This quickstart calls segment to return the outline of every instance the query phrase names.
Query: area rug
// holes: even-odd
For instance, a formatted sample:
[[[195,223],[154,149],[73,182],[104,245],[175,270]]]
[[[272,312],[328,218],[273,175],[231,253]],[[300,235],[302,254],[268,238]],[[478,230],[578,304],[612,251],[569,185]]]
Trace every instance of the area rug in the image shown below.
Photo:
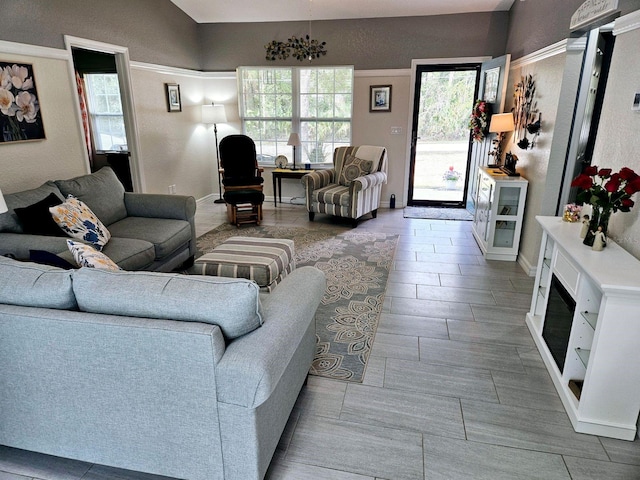
[[[473,220],[473,215],[467,210],[463,208],[449,208],[427,207],[405,207],[403,214],[404,218],[428,219],[449,220],[469,221]]]
[[[297,267],[310,265],[324,271],[327,281],[327,287],[316,315],[316,353],[310,372],[315,375],[352,382],[362,382],[382,308],[387,281],[399,235],[335,227],[308,228],[280,226],[253,226],[239,229],[231,225],[222,225],[197,238],[198,256],[209,252],[227,238],[237,235],[264,238],[287,238],[295,241]]]

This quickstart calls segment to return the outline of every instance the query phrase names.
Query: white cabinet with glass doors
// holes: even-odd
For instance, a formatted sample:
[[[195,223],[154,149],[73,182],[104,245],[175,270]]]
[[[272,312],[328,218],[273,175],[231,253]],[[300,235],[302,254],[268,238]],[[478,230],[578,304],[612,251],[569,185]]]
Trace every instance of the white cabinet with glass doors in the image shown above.
[[[509,176],[498,169],[483,166],[479,169],[478,187],[476,195],[476,210],[474,215],[473,228],[472,232],[484,255],[488,259],[493,260],[516,261],[518,253],[528,184],[527,180],[520,176],[516,177]]]

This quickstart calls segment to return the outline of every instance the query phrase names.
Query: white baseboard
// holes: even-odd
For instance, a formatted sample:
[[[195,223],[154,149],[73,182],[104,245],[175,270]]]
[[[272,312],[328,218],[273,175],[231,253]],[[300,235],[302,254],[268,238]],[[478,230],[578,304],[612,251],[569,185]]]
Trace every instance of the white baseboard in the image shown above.
[[[530,264],[527,259],[522,256],[523,255],[518,255],[518,257],[517,262],[530,277],[535,277],[537,268],[537,266],[533,265]]]

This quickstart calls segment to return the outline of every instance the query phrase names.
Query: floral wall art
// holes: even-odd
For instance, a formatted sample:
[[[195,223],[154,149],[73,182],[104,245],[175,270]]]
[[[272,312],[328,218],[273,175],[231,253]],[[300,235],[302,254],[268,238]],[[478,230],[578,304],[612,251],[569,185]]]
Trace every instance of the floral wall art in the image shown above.
[[[32,65],[24,64],[0,62],[0,143],[44,139],[45,135]]]

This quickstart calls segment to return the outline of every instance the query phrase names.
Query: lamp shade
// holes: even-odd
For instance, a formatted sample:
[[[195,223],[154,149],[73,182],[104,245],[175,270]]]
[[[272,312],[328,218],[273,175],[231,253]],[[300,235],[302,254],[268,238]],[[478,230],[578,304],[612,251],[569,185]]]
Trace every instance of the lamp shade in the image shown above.
[[[499,133],[513,131],[515,128],[514,122],[514,118],[512,113],[493,114],[490,121],[489,132],[494,133]]]
[[[0,191],[0,213],[4,213],[8,211],[8,208],[5,201],[1,190]]]
[[[207,124],[215,124],[226,123],[227,121],[226,113],[224,105],[208,104],[210,105],[202,105],[202,123]]]
[[[299,146],[301,145],[301,141],[298,133],[291,133],[289,138],[288,141],[287,145],[294,146]]]

